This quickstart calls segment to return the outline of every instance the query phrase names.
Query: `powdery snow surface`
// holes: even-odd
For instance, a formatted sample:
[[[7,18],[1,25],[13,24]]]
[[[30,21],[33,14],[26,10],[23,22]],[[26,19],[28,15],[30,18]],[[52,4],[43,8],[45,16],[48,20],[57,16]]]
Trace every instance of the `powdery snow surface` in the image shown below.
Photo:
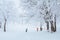
[[[59,32],[60,28],[57,28],[57,32],[51,32],[53,33],[49,32],[42,30],[44,31],[37,31],[39,32],[35,31],[30,31],[24,32],[26,31],[15,32],[17,31],[13,32],[12,31],[10,32],[0,32],[0,40],[60,40],[60,30]]]
[[[43,32],[4,32],[6,33],[2,32],[2,34],[0,31],[0,40],[60,40],[60,32],[53,33],[45,32],[41,31]]]

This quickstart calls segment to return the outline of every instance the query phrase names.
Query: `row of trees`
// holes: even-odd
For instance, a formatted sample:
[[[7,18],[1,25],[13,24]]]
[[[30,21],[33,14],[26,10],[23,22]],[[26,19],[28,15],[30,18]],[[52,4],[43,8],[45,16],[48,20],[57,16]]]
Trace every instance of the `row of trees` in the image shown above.
[[[43,19],[44,18],[46,25],[48,32],[50,27],[51,31],[52,32],[56,32],[56,15],[53,14],[53,10],[52,12],[51,9],[50,0],[48,0],[48,7],[45,1],[44,0],[43,5],[42,9],[44,9],[42,11],[46,12],[44,13],[43,14],[42,12],[40,13],[44,15]],[[53,17],[53,15],[54,15],[54,16]],[[50,25],[50,26],[49,27],[49,25]]]
[[[44,20],[47,26],[46,27],[47,27],[47,30],[49,30],[49,22],[51,27],[51,31],[56,32],[56,15],[55,16],[53,16],[53,13],[52,13],[53,11],[51,10],[51,4],[50,4],[50,0],[48,0],[48,3],[46,3],[46,1],[43,1],[42,5],[39,5],[38,2],[39,2],[39,0],[35,0],[35,1],[34,0],[26,0],[24,3],[28,3],[24,5],[23,7],[25,7],[24,9],[26,10],[29,10],[28,14],[30,12],[30,8],[32,11],[31,14],[33,14],[32,16],[31,15],[29,16],[30,18],[29,20],[35,16],[36,14],[40,14],[41,17],[39,17],[39,20],[42,17]],[[3,9],[5,10],[3,12],[7,14],[12,11],[11,10],[15,10],[13,9],[12,5],[10,5],[11,4],[11,1],[10,4],[7,5],[7,4],[4,4],[5,5]],[[7,18],[4,16],[4,32],[6,32],[6,22],[7,22]],[[7,9],[4,9],[6,7]],[[37,11],[36,13],[34,12]],[[7,7],[7,6],[9,6]],[[10,8],[12,8],[10,9]],[[33,11],[33,10],[35,10]],[[11,7],[10,6],[11,6]],[[35,8],[35,9],[34,9]],[[9,9],[9,10],[8,10]],[[10,10],[10,11],[9,10]],[[15,13],[15,12],[14,12]],[[34,13],[34,14],[33,13]],[[41,15],[42,14],[42,15]]]
[[[30,3],[33,3],[34,6],[30,6],[32,8],[32,7],[37,6],[39,9],[37,9],[37,12],[38,10],[41,10],[39,11],[40,12],[40,15],[41,17],[39,19],[42,17],[44,20],[46,24],[47,30],[49,31],[49,29],[51,29],[51,32],[56,32],[56,15],[53,13],[52,8],[53,6],[51,5],[51,0],[47,0],[47,2],[46,1],[43,1],[42,5],[39,6],[37,6],[37,4],[36,5],[34,5],[35,4],[35,2],[30,2]],[[36,1],[36,0],[35,0]],[[48,2],[48,3],[47,3]],[[31,4],[30,4],[31,5]],[[52,6],[52,7],[51,6]],[[40,7],[40,8],[39,8]],[[41,15],[42,14],[42,15]],[[42,28],[42,27],[41,27]]]

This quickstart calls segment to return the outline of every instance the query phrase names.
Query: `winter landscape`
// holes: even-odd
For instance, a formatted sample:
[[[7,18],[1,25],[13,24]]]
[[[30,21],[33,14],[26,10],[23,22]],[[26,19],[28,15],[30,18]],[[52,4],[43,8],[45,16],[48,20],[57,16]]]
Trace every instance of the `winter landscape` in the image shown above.
[[[0,40],[60,40],[60,0],[0,0]]]

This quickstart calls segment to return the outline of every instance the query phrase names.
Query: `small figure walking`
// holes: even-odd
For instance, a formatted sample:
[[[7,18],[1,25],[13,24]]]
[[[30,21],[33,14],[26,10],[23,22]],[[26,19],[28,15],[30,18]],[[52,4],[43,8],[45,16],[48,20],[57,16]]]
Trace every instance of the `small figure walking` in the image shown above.
[[[29,31],[28,30],[28,29],[27,27],[25,32]]]

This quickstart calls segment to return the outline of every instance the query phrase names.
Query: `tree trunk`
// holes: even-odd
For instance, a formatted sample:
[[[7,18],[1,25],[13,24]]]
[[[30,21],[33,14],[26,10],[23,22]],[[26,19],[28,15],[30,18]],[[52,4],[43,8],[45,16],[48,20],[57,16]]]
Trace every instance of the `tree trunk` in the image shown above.
[[[38,33],[38,29],[37,27],[37,31]]]
[[[42,27],[40,27],[40,31],[42,31]]]
[[[2,24],[0,21],[0,29]]]
[[[56,16],[55,14],[54,20],[55,20],[54,24],[55,30],[54,28],[54,32],[56,32]]]
[[[54,26],[55,26],[54,32],[56,32],[56,22],[54,22]]]
[[[5,19],[4,28],[4,32],[6,32],[6,23],[7,19]]]
[[[47,30],[49,30],[49,22],[46,22],[47,26]]]
[[[53,21],[49,22],[51,23],[51,32],[55,32],[54,31]]]

